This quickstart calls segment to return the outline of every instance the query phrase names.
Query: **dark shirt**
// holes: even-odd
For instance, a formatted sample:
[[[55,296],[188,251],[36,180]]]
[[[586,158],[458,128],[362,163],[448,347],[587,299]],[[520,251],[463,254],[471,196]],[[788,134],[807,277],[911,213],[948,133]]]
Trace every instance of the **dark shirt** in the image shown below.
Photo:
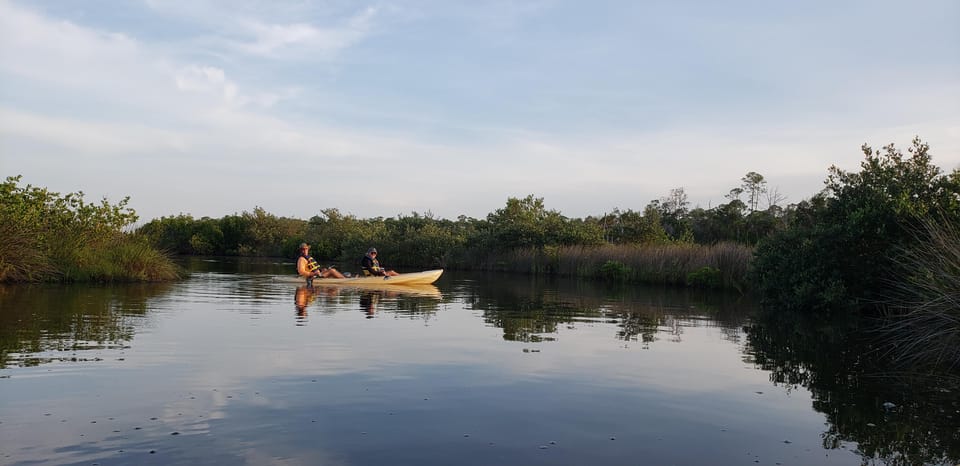
[[[380,266],[378,260],[369,256],[370,255],[365,255],[361,261],[361,266],[363,271],[365,275],[367,274],[379,276],[383,276],[385,274],[384,270]]]

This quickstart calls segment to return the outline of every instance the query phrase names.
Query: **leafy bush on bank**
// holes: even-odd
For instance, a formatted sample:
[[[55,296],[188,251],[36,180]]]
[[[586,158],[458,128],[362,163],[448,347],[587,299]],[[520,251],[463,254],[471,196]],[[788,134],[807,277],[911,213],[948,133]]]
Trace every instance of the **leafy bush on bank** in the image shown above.
[[[865,156],[859,172],[847,172],[831,166],[824,191],[810,200],[802,202],[791,217],[788,227],[761,241],[757,249],[752,271],[754,279],[767,303],[783,308],[822,314],[876,309],[888,300],[889,284],[909,274],[896,258],[897,254],[923,246],[925,240],[914,235],[917,226],[932,215],[939,215],[950,225],[960,225],[960,169],[946,175],[930,161],[929,147],[916,138],[906,156],[891,144],[876,152],[865,144],[862,149]]]
[[[0,281],[15,282],[64,281],[154,281],[175,279],[179,271],[169,258],[159,252],[141,236],[122,231],[138,219],[135,211],[127,207],[128,197],[116,204],[111,204],[105,199],[96,204],[84,202],[82,191],[63,195],[30,185],[19,186],[21,176],[7,178],[0,186],[0,265]]]

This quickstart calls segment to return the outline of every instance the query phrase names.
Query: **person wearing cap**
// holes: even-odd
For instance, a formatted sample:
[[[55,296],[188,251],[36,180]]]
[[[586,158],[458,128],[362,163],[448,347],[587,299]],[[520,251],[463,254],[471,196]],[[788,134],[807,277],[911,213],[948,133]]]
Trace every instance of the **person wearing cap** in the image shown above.
[[[344,275],[332,267],[328,268],[321,268],[318,264],[309,254],[310,245],[306,243],[300,243],[299,256],[297,262],[297,272],[299,276],[306,278],[308,286],[311,286],[314,278],[318,277],[325,278],[345,278]]]
[[[361,267],[365,276],[382,276],[387,277],[399,275],[398,273],[392,270],[387,270],[381,267],[377,259],[377,252],[376,248],[372,247],[368,249],[366,255],[361,260]]]

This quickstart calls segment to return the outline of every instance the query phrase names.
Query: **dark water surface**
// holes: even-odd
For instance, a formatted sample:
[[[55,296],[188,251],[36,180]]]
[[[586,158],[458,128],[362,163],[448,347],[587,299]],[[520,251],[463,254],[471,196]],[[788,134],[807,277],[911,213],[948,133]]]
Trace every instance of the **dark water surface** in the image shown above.
[[[191,278],[174,284],[106,286],[74,285],[10,286],[0,289],[0,464],[568,465],[755,465],[954,464],[960,456],[957,393],[946,384],[879,377],[852,340],[829,328],[806,330],[795,322],[766,322],[754,317],[754,305],[743,297],[513,276],[446,273],[434,287],[410,289],[301,288],[277,278],[294,267],[282,263],[193,260]]]

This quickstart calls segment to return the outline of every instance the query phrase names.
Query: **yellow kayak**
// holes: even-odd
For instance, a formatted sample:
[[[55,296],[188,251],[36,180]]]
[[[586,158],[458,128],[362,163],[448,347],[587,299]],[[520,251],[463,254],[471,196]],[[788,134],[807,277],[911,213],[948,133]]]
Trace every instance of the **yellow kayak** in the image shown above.
[[[321,285],[348,285],[353,286],[376,285],[402,286],[411,285],[426,285],[434,283],[443,274],[443,269],[432,270],[412,273],[404,273],[394,276],[385,277],[379,276],[363,276],[342,278],[314,278],[313,281],[314,286]],[[289,278],[298,283],[305,284],[306,280],[303,277],[295,276]],[[286,277],[281,278],[286,281]]]

